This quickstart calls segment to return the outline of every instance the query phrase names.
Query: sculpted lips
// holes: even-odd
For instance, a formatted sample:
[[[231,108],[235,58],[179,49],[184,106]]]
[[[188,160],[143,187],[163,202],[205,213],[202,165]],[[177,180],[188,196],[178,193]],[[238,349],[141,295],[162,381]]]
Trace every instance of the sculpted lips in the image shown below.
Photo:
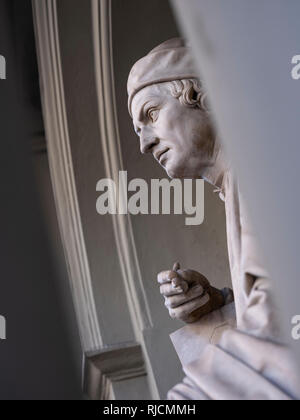
[[[168,148],[161,150],[154,153],[154,156],[156,160],[160,163],[162,162],[163,156],[165,156],[165,153],[169,151],[169,148]]]

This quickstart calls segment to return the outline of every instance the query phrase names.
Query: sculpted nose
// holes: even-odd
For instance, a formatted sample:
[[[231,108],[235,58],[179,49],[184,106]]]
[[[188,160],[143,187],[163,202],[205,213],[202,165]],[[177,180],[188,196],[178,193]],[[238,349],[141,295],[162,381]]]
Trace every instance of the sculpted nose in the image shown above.
[[[155,145],[159,143],[159,139],[153,135],[149,135],[145,134],[142,132],[140,138],[140,149],[142,154],[150,153]]]

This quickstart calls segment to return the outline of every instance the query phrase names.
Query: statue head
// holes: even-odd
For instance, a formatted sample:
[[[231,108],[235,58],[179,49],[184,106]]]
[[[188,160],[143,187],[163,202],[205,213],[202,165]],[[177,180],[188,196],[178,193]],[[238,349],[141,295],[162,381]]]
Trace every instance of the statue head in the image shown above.
[[[128,78],[129,112],[133,120],[134,128],[140,139],[141,153],[152,153],[154,157],[166,171],[171,178],[200,178],[214,162],[216,138],[207,107],[206,100],[206,95],[197,76],[189,47],[185,46],[182,39],[176,38],[165,42],[157,47],[135,64],[132,69]]]

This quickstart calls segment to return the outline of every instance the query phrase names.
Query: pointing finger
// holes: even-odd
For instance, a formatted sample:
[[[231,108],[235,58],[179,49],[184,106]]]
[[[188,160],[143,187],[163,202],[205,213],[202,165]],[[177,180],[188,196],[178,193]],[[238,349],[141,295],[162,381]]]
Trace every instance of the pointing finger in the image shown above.
[[[173,271],[176,271],[180,269],[180,263],[179,262],[175,262],[173,266]]]

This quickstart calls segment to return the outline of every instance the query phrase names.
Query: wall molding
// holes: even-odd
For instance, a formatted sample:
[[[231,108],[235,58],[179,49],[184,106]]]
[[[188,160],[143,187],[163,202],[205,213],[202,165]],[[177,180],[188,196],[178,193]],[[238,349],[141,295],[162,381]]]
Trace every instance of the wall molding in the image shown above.
[[[32,0],[40,81],[44,120],[50,169],[59,225],[66,258],[74,303],[83,349],[85,351],[99,350],[103,344],[98,321],[92,286],[91,277],[81,221],[73,167],[64,93],[57,13],[57,0]]]
[[[101,135],[101,142],[104,158],[106,177],[117,181],[119,176],[119,171],[124,170],[123,165],[115,99],[114,72],[113,62],[111,0],[91,0],[92,10],[92,19],[95,65],[95,71],[98,107],[99,120]],[[131,315],[137,338],[140,338],[143,330],[153,327],[153,324],[140,269],[130,215],[112,215],[113,225],[119,260]]]
[[[86,355],[85,363],[84,390],[85,395],[91,400],[110,400],[115,399],[113,388],[114,383],[148,375],[147,374],[141,346],[137,344],[130,344],[117,347],[109,348],[97,353]]]

